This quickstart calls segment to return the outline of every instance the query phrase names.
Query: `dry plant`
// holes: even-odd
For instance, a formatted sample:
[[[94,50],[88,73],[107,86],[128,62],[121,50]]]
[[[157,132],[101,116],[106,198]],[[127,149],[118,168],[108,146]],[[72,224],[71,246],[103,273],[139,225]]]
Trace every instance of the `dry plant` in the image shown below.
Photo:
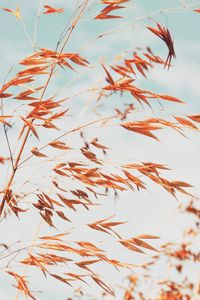
[[[196,286],[188,280],[178,284],[168,278],[161,282],[156,281],[151,270],[164,261],[165,266],[171,264],[171,268],[182,272],[184,260],[189,260],[193,263],[199,261],[199,255],[189,250],[190,243],[160,245],[158,250],[154,245],[159,237],[148,233],[134,234],[134,229],[129,228],[126,237],[120,233],[120,226],[126,226],[126,220],[119,220],[116,215],[111,216],[106,214],[106,206],[112,195],[120,198],[122,193],[130,191],[137,193],[148,188],[150,181],[164,189],[175,199],[181,194],[189,199],[190,204],[183,209],[199,218],[199,211],[196,207],[196,198],[189,190],[190,184],[181,180],[168,180],[163,173],[170,171],[167,165],[156,162],[138,161],[116,161],[112,159],[113,152],[111,138],[109,145],[100,139],[104,131],[108,137],[113,129],[121,134],[128,134],[129,138],[138,134],[148,139],[154,139],[156,144],[160,141],[157,133],[167,128],[185,137],[185,129],[199,131],[200,115],[174,115],[158,118],[154,113],[158,107],[164,108],[166,103],[172,102],[176,105],[183,105],[184,101],[171,95],[144,88],[152,69],[161,66],[168,72],[173,68],[173,59],[176,57],[172,31],[167,26],[160,23],[153,24],[149,18],[158,15],[161,11],[156,11],[149,15],[122,22],[122,14],[135,1],[127,0],[94,1],[88,0],[74,2],[74,13],[66,23],[54,49],[42,48],[37,41],[40,19],[65,13],[65,9],[58,3],[55,7],[40,0],[38,13],[33,34],[29,34],[23,19],[22,8],[5,7],[1,13],[9,13],[8,18],[16,17],[16,22],[21,23],[25,34],[32,47],[33,52],[10,69],[0,89],[1,105],[1,139],[7,148],[0,156],[1,179],[0,206],[1,226],[9,228],[10,219],[17,218],[19,223],[25,218],[27,224],[40,218],[39,225],[35,224],[36,231],[33,237],[31,231],[28,238],[22,241],[17,228],[15,230],[16,243],[2,243],[0,255],[1,268],[4,278],[11,277],[17,290],[16,299],[22,296],[26,299],[42,299],[41,293],[31,288],[31,270],[35,268],[49,280],[53,279],[71,287],[73,292],[73,299],[90,299],[89,295],[84,294],[84,285],[99,285],[103,291],[101,298],[113,296],[117,298],[122,297],[127,300],[136,299],[150,299],[144,290],[146,282],[153,282],[158,290],[157,299],[195,299]],[[145,31],[153,38],[159,38],[166,48],[166,57],[162,57],[146,44],[146,49],[131,49],[108,64],[100,55],[97,63],[90,63],[87,56],[91,45],[98,41],[104,43],[104,38],[124,29],[141,20],[146,20],[147,24]],[[108,25],[116,18],[116,26],[103,32],[85,43],[74,52],[68,51],[73,35],[79,38],[79,24],[86,16],[90,16],[92,22],[104,23]],[[129,269],[128,286],[112,288],[96,270],[99,264],[108,269],[110,264],[117,269]],[[113,248],[120,247],[121,251],[132,251],[144,256],[145,249],[157,253],[153,256],[147,255],[149,262],[140,264],[140,260],[135,264],[118,260],[105,248],[108,238]],[[81,226],[86,227],[100,241],[95,243],[91,240],[83,240],[82,236],[73,237],[73,233],[79,213],[83,208],[89,221]],[[183,5],[165,11],[177,13],[187,10],[199,13],[197,2],[187,6]],[[102,205],[105,209],[101,219],[96,219],[92,212]],[[197,235],[197,229],[189,229],[187,236]],[[115,109],[110,109],[109,100],[115,98]],[[40,235],[40,227],[45,224],[46,235]],[[87,87],[81,85],[81,76],[85,79]],[[69,86],[78,83],[72,93]],[[118,292],[125,289],[125,294],[118,297]],[[74,104],[75,99],[80,99],[78,106]],[[27,268],[30,274],[27,278]],[[105,244],[102,240],[105,235]]]

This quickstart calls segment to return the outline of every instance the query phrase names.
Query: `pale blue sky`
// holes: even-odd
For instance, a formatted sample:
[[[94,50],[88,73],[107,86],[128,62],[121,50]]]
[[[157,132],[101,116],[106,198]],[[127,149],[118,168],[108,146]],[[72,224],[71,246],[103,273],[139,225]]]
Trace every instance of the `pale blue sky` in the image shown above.
[[[99,66],[103,60],[106,64],[113,62],[113,58],[118,55],[123,55],[125,51],[134,51],[136,46],[145,47],[150,46],[155,52],[163,57],[167,57],[167,50],[160,40],[146,29],[145,25],[153,26],[158,21],[168,26],[174,39],[177,58],[173,62],[173,68],[168,71],[158,68],[150,73],[148,83],[139,77],[141,84],[160,93],[169,94],[186,101],[189,104],[180,106],[172,103],[166,103],[164,111],[156,110],[156,116],[194,114],[199,113],[200,59],[200,14],[194,13],[190,7],[198,8],[200,1],[156,0],[131,0],[128,5],[130,9],[120,12],[127,17],[120,20],[96,21],[92,19],[103,6],[98,7],[99,1],[91,1],[91,10],[87,11],[71,39],[66,51],[76,51],[84,45],[81,54],[90,61],[94,69],[76,75],[78,79],[63,90],[60,96],[65,97],[92,84],[102,83],[105,75]],[[74,225],[76,229],[73,237],[77,239],[88,238],[88,233],[86,229],[81,229],[80,225],[88,222],[88,218],[92,220],[103,218],[116,213],[118,219],[131,221],[121,232],[125,233],[129,231],[135,234],[146,233],[162,236],[162,241],[157,243],[158,246],[168,240],[180,240],[182,229],[192,221],[177,213],[178,203],[167,193],[156,186],[152,185],[151,192],[131,193],[125,193],[115,205],[112,200],[88,215],[82,210]],[[111,145],[114,150],[112,160],[149,161],[165,163],[173,169],[168,178],[184,180],[194,185],[193,193],[200,195],[200,161],[199,157],[200,139],[199,132],[186,131],[191,139],[186,139],[168,130],[159,134],[161,144],[121,130],[116,137],[115,129],[111,128],[109,133],[105,130],[99,130],[98,134],[105,145]],[[9,1],[0,0],[0,7],[5,7],[13,9],[19,4],[27,33],[25,32],[20,21],[10,14],[2,10],[0,12],[0,71],[0,80],[3,81],[9,69],[25,57],[32,54],[32,47],[27,34],[33,39],[35,22],[39,1],[33,0]],[[41,47],[53,49],[57,42],[57,38],[72,13],[75,1],[69,0],[56,1],[51,0],[40,3],[65,8],[65,13],[61,15],[41,15],[38,26],[36,43]],[[30,219],[30,214],[20,223],[13,218],[1,225],[1,234],[2,242],[23,239],[27,240],[33,234],[38,223],[38,215],[34,214]],[[37,296],[37,300],[66,300],[66,297],[71,295],[71,291],[61,283],[53,281],[46,282],[39,272],[33,272],[33,290],[40,290],[44,288],[46,292]],[[13,281],[0,273],[0,282],[4,282],[0,288],[0,300],[14,300],[15,291],[10,285]],[[110,269],[106,272],[103,267],[98,269],[111,285],[120,283],[122,277],[126,272],[119,273]],[[113,250],[107,239],[109,252],[114,252],[113,256],[120,257],[124,260],[130,259],[135,263],[141,259],[139,255],[123,253],[118,249]],[[72,80],[71,73],[58,78],[49,90],[49,95],[56,90],[60,89]],[[80,112],[85,101],[87,101],[86,97],[76,97],[72,113]],[[112,28],[114,33],[108,35],[87,45],[87,43],[98,35]],[[102,111],[109,113],[113,109],[116,100],[114,99],[105,105]],[[39,235],[49,233],[48,225],[43,224]],[[0,157],[5,149],[2,131],[0,131],[0,137],[3,146],[0,150]],[[26,169],[19,181],[31,175],[31,170]],[[5,107],[8,112],[12,109],[15,103],[8,102]],[[87,290],[98,295],[99,289],[95,287]],[[10,134],[14,146],[15,129]],[[90,233],[89,238],[96,241],[96,235]],[[92,114],[90,110],[84,114],[85,119]],[[114,29],[127,21],[129,25]],[[198,270],[190,270],[192,277]],[[44,175],[46,171],[43,167],[40,176]],[[34,169],[37,173],[38,165],[34,164]],[[176,9],[181,6],[185,4],[185,9]],[[148,111],[143,116],[148,116],[152,113]],[[180,202],[184,201],[184,197],[180,195]],[[15,67],[13,73],[19,70]],[[141,110],[138,115],[143,115]],[[61,228],[65,231],[69,228]],[[74,142],[73,136],[70,141]],[[100,241],[104,236],[100,236]],[[116,104],[120,107],[120,103]]]

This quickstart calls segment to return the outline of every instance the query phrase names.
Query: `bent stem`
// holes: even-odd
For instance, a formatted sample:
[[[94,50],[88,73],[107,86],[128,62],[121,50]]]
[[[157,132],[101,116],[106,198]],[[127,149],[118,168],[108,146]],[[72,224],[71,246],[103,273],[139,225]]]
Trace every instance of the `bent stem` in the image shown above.
[[[16,172],[17,171],[19,162],[25,146],[30,132],[30,126],[27,130],[26,134],[23,141],[17,157],[9,180],[7,186],[5,190],[4,196],[2,200],[2,202],[0,208],[0,215],[1,217],[4,208],[6,199],[8,195],[9,190],[15,176]]]
[[[72,33],[85,10],[89,1],[90,0],[85,0],[83,3],[83,4],[82,8],[80,12],[73,23],[67,36],[60,51],[56,61],[52,66],[50,73],[48,77],[45,85],[40,98],[40,102],[42,100],[44,96],[50,81],[54,73],[54,70],[65,47]],[[31,128],[29,127],[25,135],[14,165],[13,170],[11,174],[10,178],[7,185],[5,189],[4,195],[0,206],[0,216],[2,215],[4,208],[7,196],[16,173],[16,171],[17,171],[20,159],[28,139]],[[33,119],[32,122],[33,123],[35,119]]]

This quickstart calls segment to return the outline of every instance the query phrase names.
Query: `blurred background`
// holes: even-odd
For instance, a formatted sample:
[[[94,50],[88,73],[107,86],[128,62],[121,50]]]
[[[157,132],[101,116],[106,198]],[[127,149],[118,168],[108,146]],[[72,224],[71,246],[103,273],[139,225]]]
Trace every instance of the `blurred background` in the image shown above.
[[[56,76],[48,90],[47,97],[58,92],[60,99],[68,97],[71,99],[65,105],[70,108],[70,117],[65,124],[58,124],[63,128],[85,123],[93,118],[95,112],[97,117],[112,115],[116,107],[122,110],[124,103],[131,103],[132,99],[125,94],[123,101],[116,95],[96,102],[97,94],[93,92],[76,95],[80,92],[105,83],[105,75],[100,63],[108,66],[131,54],[139,48],[144,49],[149,47],[164,59],[167,57],[167,49],[160,39],[147,30],[146,26],[156,27],[156,22],[168,27],[173,36],[176,54],[176,58],[172,62],[173,67],[168,70],[159,65],[150,71],[147,80],[141,76],[136,79],[140,86],[159,93],[168,94],[183,100],[186,104],[178,104],[171,102],[166,102],[161,106],[155,103],[153,110],[137,106],[130,118],[136,120],[154,116],[159,117],[183,116],[199,114],[200,58],[200,14],[194,12],[200,3],[196,1],[160,0],[131,0],[120,13],[125,18],[113,20],[93,20],[103,7],[98,1],[92,1],[71,37],[64,51],[71,52],[80,50],[80,54],[88,60],[92,66],[88,69],[81,69],[76,72],[63,72]],[[94,208],[89,212],[82,209],[75,214],[71,211],[69,215],[73,220],[73,224],[58,223],[59,232],[73,231],[68,240],[87,240],[99,242],[103,240],[112,257],[136,264],[148,260],[149,251],[144,257],[113,246],[109,236],[89,232],[85,224],[114,215],[117,220],[130,221],[118,229],[121,235],[131,236],[144,233],[160,236],[161,240],[155,241],[154,245],[158,247],[167,242],[177,242],[182,240],[182,234],[185,229],[193,226],[193,217],[179,211],[179,206],[189,201],[187,196],[179,194],[177,200],[164,190],[148,181],[148,190],[121,193],[116,200],[113,195],[102,199],[102,205]],[[18,5],[21,11],[22,21],[5,11],[0,10],[0,79],[2,84],[11,75],[19,71],[18,62],[32,54],[34,45],[48,49],[55,49],[60,34],[81,1],[60,0],[38,1],[34,0],[8,1],[0,0],[0,7],[15,10]],[[84,133],[88,139],[98,136],[101,142],[112,149],[112,160],[109,164],[146,161],[166,164],[172,170],[166,172],[168,179],[186,181],[193,185],[190,192],[198,197],[200,192],[200,160],[199,156],[200,140],[198,131],[185,130],[186,138],[167,128],[158,133],[160,142],[120,129],[116,132],[116,127],[94,128]],[[40,216],[35,212],[25,214],[20,220],[13,216],[1,223],[1,243],[13,243],[18,240],[31,241],[35,235],[40,236],[58,232],[44,223],[40,224]],[[46,278],[36,270],[25,270],[33,291],[38,291],[35,299],[44,300],[73,298],[73,291],[60,282]],[[14,183],[19,189],[22,185],[25,191],[31,187],[23,185],[30,177],[35,184],[40,183],[45,186],[48,182],[47,178],[47,164],[40,164],[36,158],[20,171],[19,180]],[[113,287],[122,283],[128,272],[124,270],[119,272],[110,267],[99,266],[97,272],[103,275],[104,280]],[[2,272],[0,276],[1,283],[0,292],[0,299],[16,299],[16,290],[10,286],[14,282]],[[42,14],[45,4],[64,8],[64,14]],[[0,131],[0,156],[8,156],[6,142],[1,128]],[[20,104],[8,99],[4,106],[7,115]],[[92,285],[85,290],[96,297],[100,297],[101,289]],[[5,183],[6,167],[0,164],[0,189]],[[187,266],[188,276],[196,282],[198,270]],[[11,128],[9,132],[12,147],[15,147],[17,129]],[[79,135],[72,135],[67,141],[75,147],[79,146]],[[72,151],[66,159],[76,159],[77,151]],[[161,278],[164,267],[161,263],[157,276]],[[196,250],[198,243],[198,237],[194,237],[193,245]],[[66,157],[66,153],[55,158],[59,162]],[[29,141],[30,145],[37,146],[33,136]],[[41,142],[45,144],[49,138],[48,133]],[[169,269],[167,276],[177,278],[177,274],[171,274]],[[152,290],[152,300],[156,296]],[[23,266],[19,269],[24,272]]]

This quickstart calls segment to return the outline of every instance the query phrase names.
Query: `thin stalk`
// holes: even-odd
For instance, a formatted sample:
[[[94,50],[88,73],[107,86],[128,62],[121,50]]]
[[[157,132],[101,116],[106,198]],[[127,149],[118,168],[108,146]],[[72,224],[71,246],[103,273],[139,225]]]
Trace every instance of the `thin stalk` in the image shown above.
[[[38,25],[40,16],[40,12],[42,4],[42,0],[40,0],[37,13],[35,24],[34,28],[33,41],[33,42],[35,48],[37,44],[37,37]]]
[[[3,198],[0,207],[0,216],[1,216],[3,211],[8,193],[11,185],[15,176],[18,166],[22,154],[31,130],[30,127],[27,130],[25,135],[21,146],[15,162],[14,167],[7,185],[5,189],[4,197]],[[43,98],[48,86],[52,76],[54,74],[54,70],[56,66],[60,56],[66,45],[73,31],[82,15],[89,1],[90,0],[85,0],[83,4],[82,8],[79,14],[75,20],[63,45],[60,51],[57,59],[55,63],[56,64],[53,64],[49,75],[41,95],[40,100],[40,102]],[[32,121],[33,124],[34,120],[34,118]]]
[[[15,174],[18,168],[18,164],[20,160],[22,154],[28,138],[30,131],[30,126],[27,131],[22,144],[17,157],[15,163],[13,167],[13,171],[12,172],[6,188],[5,191],[4,196],[1,203],[0,210],[0,217],[2,213],[4,208],[6,199],[11,185],[13,181]]]
[[[66,132],[65,132],[53,140],[52,139],[52,143],[53,143],[59,140],[67,135],[71,133],[73,133],[87,127],[91,125],[99,122],[108,120],[112,118],[116,118],[113,116],[109,117],[107,117],[99,119],[77,127],[70,130]],[[32,155],[31,155],[28,157],[18,165],[18,167],[20,166],[29,160],[34,156]],[[46,148],[49,144],[49,143],[45,145],[38,149],[38,151],[40,151]]]

